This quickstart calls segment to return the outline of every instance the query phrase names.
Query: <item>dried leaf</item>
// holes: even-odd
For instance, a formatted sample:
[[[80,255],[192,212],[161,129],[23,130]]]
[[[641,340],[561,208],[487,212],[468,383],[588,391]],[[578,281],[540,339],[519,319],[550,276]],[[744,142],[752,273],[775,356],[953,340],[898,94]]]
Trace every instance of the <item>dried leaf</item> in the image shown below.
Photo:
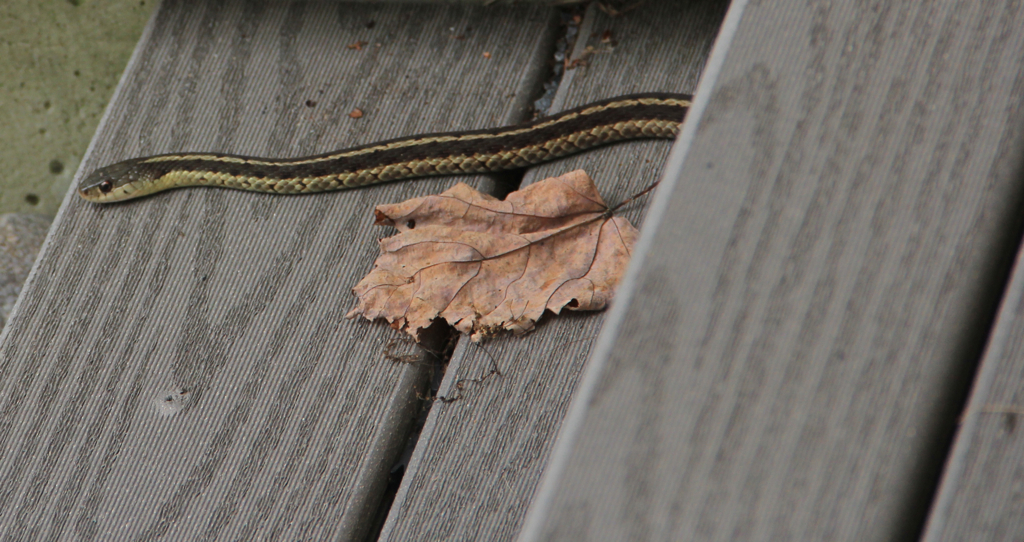
[[[419,333],[438,317],[477,340],[505,329],[519,334],[531,330],[545,310],[601,310],[608,303],[627,263],[638,232],[626,219],[612,216],[591,179],[581,169],[556,178],[550,178],[512,193],[503,202],[460,183],[442,194],[376,207],[377,224],[395,226],[400,233],[380,241],[381,252],[372,271],[352,289],[359,302],[347,317],[382,318],[418,339]]]

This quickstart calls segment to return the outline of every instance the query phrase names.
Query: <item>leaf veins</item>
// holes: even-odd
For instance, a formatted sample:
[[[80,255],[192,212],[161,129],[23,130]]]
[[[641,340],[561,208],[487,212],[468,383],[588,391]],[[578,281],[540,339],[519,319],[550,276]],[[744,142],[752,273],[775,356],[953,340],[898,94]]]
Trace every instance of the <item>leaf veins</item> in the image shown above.
[[[372,271],[352,289],[359,302],[347,317],[362,315],[370,320],[381,318],[415,338],[437,318],[443,318],[459,331],[472,334],[474,342],[505,329],[520,334],[531,330],[546,309],[556,314],[565,308],[572,310],[601,310],[608,304],[625,268],[639,233],[626,219],[614,216],[585,172],[577,170],[556,178],[547,179],[510,194],[503,202],[460,183],[442,194],[376,207],[376,224],[396,227],[400,233],[380,241],[381,252]]]

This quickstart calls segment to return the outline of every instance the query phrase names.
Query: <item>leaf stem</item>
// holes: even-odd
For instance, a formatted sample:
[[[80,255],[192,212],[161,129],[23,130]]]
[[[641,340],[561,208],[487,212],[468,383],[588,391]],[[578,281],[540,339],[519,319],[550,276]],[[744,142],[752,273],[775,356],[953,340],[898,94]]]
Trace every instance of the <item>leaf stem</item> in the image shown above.
[[[613,214],[622,207],[647,194],[650,192],[660,184],[660,179],[638,193],[621,202],[613,207],[608,211],[609,214]]]

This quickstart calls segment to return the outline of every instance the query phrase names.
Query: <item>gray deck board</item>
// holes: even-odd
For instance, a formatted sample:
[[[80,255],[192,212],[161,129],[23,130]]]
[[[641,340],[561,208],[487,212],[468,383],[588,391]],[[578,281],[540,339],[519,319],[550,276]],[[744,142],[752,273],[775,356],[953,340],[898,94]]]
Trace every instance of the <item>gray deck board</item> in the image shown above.
[[[1009,255],[1015,254],[1022,197],[1020,144],[1024,82],[1024,17],[1017,3],[973,0],[857,2],[736,2],[724,24],[728,48],[714,49],[691,116],[680,137],[681,149],[657,196],[669,198],[652,208],[640,247],[582,378],[524,526],[521,540],[913,540],[920,534],[957,418],[1001,292]],[[1004,469],[973,478],[1012,485],[1011,450],[1004,415],[988,415],[983,422],[1005,443],[986,449],[1006,459],[971,464]],[[991,400],[1014,402],[1010,388]]]
[[[1021,460],[1024,455],[1024,447],[1019,426],[1024,409],[1021,398],[1024,387],[1024,249],[1019,254],[1012,280],[1006,294],[972,390],[971,397],[963,414],[955,445],[946,466],[940,491],[931,510],[923,541],[928,542],[971,540],[1012,541],[1024,539],[1024,500],[1021,489],[1024,482],[1024,471]],[[1024,145],[1019,145],[1012,153],[1018,157],[1024,154]]]
[[[1015,540],[1024,536],[1020,493],[1021,339],[1024,334],[1024,270],[1018,261],[963,417],[962,406],[1019,244],[1024,200],[1024,15],[1015,1],[732,2],[723,38],[708,59],[727,1],[642,2],[618,18],[589,7],[574,56],[587,60],[563,78],[554,110],[632,91],[692,92],[709,62],[695,111],[669,158],[669,142],[642,142],[613,147],[530,170],[524,183],[583,167],[613,204],[665,174],[660,190],[622,213],[645,227],[630,272],[610,312],[545,318],[533,335],[457,345],[438,393],[460,400],[434,403],[382,533],[384,540],[762,540],[909,540],[919,536],[931,506],[925,540]],[[96,207],[69,193],[0,342],[0,535],[5,539],[360,539],[371,529],[391,467],[406,445],[430,376],[426,366],[385,360],[386,345],[396,334],[385,325],[343,318],[354,303],[348,289],[370,268],[385,230],[371,226],[372,206],[442,190],[459,180],[490,190],[492,180],[476,177],[401,183],[341,193],[289,198],[215,190],[182,190],[122,205]],[[424,131],[487,127],[521,120],[547,72],[556,12],[543,6],[433,6],[166,0],[151,21],[79,172],[131,156],[188,149],[290,157]],[[951,457],[945,454],[962,418]]]
[[[353,539],[367,532],[391,466],[404,447],[428,374],[422,367],[384,360],[383,345],[395,333],[385,325],[342,317],[354,304],[349,289],[371,266],[383,230],[372,226],[372,206],[442,190],[455,179],[439,179],[308,197],[281,197],[206,189],[181,190],[121,205],[96,206],[69,194],[0,344],[0,525],[5,539]],[[79,174],[94,167],[136,155],[189,149],[291,157],[423,131],[489,127],[519,121],[546,70],[554,29],[551,9],[540,7],[385,6],[308,3],[166,0],[143,37]],[[354,107],[365,113],[358,121],[347,116]],[[364,40],[361,51],[346,46]]]
[[[462,398],[449,404],[435,401],[380,539],[385,540],[510,540],[517,534],[585,362],[604,319],[603,313],[577,314],[544,319],[535,332],[520,338],[502,337],[477,346],[464,341],[458,345],[438,395]],[[587,64],[567,72],[554,104],[557,109],[569,108],[601,98],[642,91],[693,92],[725,11],[727,1],[650,2],[616,19],[591,6],[581,24],[574,58],[589,46],[598,52],[584,56]],[[618,145],[532,169],[525,178],[528,183],[583,167],[595,180],[607,202],[614,203],[626,199],[658,179],[672,144],[668,141],[651,141]],[[627,208],[623,214],[639,227],[643,219],[646,200]],[[503,374],[473,383],[490,372],[495,362]],[[616,45],[601,42],[608,31]],[[461,393],[454,388],[461,381]]]

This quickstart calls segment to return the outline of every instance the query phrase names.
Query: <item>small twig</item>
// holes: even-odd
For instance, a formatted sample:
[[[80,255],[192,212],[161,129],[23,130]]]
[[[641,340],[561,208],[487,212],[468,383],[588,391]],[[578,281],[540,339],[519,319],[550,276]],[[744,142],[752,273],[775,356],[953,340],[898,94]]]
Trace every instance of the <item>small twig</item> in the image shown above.
[[[402,336],[403,337],[392,338],[385,346],[383,352],[384,359],[395,363],[412,364],[422,362],[422,355],[418,353],[410,354],[398,354],[394,353],[394,349],[401,343],[415,345],[416,343],[410,338]]]
[[[1024,415],[1024,407],[1022,407],[1011,405],[988,405],[982,406],[979,410],[982,412]]]
[[[499,367],[497,361],[491,353],[481,345],[476,345],[491,359],[492,367],[484,376],[477,378],[463,378],[456,381],[454,387],[457,394],[450,396],[435,396],[434,400],[438,400],[445,404],[451,404],[463,398],[463,391],[467,383],[481,384],[489,378],[496,375],[500,378],[504,376]]]
[[[962,424],[965,420],[972,412],[994,414],[1002,414],[1010,418],[1017,416],[1024,416],[1024,407],[1014,405],[1000,404],[989,404],[980,407],[973,411],[969,409],[964,411],[957,420],[957,424]]]
[[[621,9],[617,9],[611,2],[605,1],[598,2],[597,7],[606,14],[614,18],[622,15],[637,8],[645,2],[645,0],[638,0],[638,1]]]
[[[483,345],[477,344],[476,346],[484,352],[488,356],[492,363],[492,369],[490,374],[495,374],[500,377],[504,376],[499,367],[496,359]]]
[[[574,69],[581,66],[588,66],[590,61],[591,56],[599,54],[607,54],[612,52],[611,48],[609,47],[600,50],[588,44],[580,54],[572,58],[566,58],[563,64],[563,66],[566,71]]]

